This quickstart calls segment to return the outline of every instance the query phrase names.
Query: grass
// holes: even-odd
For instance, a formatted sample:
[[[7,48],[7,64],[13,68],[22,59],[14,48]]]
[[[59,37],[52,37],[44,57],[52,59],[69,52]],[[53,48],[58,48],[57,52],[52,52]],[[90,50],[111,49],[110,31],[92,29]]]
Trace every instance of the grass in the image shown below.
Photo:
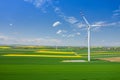
[[[72,64],[74,65],[5,65],[7,66],[1,65],[0,68],[4,68],[0,71],[0,73],[2,73],[0,78],[2,79],[0,80],[22,80],[20,79],[27,80],[25,79],[30,80],[39,80],[37,79],[44,80],[111,80],[116,79],[114,80],[119,80],[120,77],[119,76],[120,70],[118,70],[120,66],[115,66],[119,64],[115,64],[113,65],[107,64],[86,64],[76,65]]]
[[[107,57],[113,57],[115,56],[120,57],[120,51],[118,50],[106,50],[99,48],[92,48],[92,56],[91,54],[92,59],[91,62],[77,63],[64,63],[61,61],[66,60],[79,60],[79,59],[83,60],[87,60],[87,49],[85,48],[81,48],[73,47],[68,49],[66,47],[58,49],[57,51],[52,47],[53,48],[47,47],[40,47],[38,50],[38,47],[33,49],[33,47],[29,49],[30,48],[25,49],[20,47],[18,48],[4,49],[0,49],[0,80],[119,80],[120,78],[120,63],[118,62],[110,62],[106,61],[96,60],[96,58]],[[77,52],[78,54],[82,56],[83,57],[77,58],[72,57],[66,58],[62,58],[58,57],[54,58],[48,57],[29,57],[23,56],[25,57],[19,56],[1,56],[4,55],[9,54],[13,54],[13,53],[17,55],[21,53],[21,54],[28,55],[49,55],[56,55],[54,54],[44,53],[40,52],[38,53],[36,52],[40,50],[46,50],[52,52],[73,52]],[[68,56],[76,56],[73,54],[61,54],[59,55]],[[110,56],[105,56],[108,55]],[[57,56],[59,56],[58,54]]]
[[[120,71],[119,69],[120,65],[119,63],[100,62],[83,63],[63,63],[59,62],[57,63],[55,62],[52,60],[47,62],[52,62],[54,63],[41,63],[39,60],[46,62],[44,61],[46,60],[40,60],[42,59],[38,60],[34,59],[30,60],[25,59],[26,60],[25,62],[23,58],[23,60],[19,58],[20,59],[13,59],[13,61],[16,60],[18,60],[11,64],[1,64],[0,67],[0,79],[3,80],[22,80],[20,79],[27,80],[39,80],[37,79],[44,80],[111,80],[116,79],[114,80],[119,80],[120,76],[119,77]],[[38,62],[33,62],[36,61]]]

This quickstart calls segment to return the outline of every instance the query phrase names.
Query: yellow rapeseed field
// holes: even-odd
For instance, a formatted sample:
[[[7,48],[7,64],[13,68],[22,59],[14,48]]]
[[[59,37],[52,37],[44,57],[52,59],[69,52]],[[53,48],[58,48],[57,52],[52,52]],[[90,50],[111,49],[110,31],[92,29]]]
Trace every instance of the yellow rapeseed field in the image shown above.
[[[0,46],[0,49],[8,49],[12,47]]]
[[[47,57],[60,58],[80,58],[82,56],[67,56],[55,55],[32,55],[20,54],[7,54],[5,55],[1,55],[4,56],[15,56],[28,57]]]
[[[39,53],[45,53],[58,54],[75,54],[75,52],[61,52],[49,51],[36,51]]]

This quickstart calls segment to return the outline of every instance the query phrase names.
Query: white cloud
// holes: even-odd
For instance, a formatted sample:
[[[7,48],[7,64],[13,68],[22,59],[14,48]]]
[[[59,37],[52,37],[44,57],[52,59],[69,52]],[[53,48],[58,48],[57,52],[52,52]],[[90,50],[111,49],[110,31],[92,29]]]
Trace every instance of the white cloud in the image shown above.
[[[64,30],[59,30],[55,33],[58,34],[64,34],[68,31]]]
[[[57,39],[48,38],[50,39],[42,38],[36,38],[32,39],[21,39],[17,40],[17,42],[24,43],[54,43],[52,42],[57,43],[61,41]]]
[[[61,10],[59,7],[57,7],[53,6],[54,10],[55,13],[60,17],[64,19],[65,19],[66,16],[65,15]]]
[[[62,30],[59,30],[55,33],[58,34],[62,33]]]
[[[81,34],[78,32],[75,34],[79,36]]]
[[[8,37],[6,36],[0,36],[0,41],[7,41],[8,39]]]
[[[60,8],[56,7],[54,7],[54,11],[55,11],[57,15],[58,13],[59,18],[60,17],[67,22],[72,25],[78,27],[76,28],[81,28],[85,29],[87,25],[79,21],[78,20],[78,19],[72,16],[72,17],[67,16],[62,12]],[[100,29],[102,28],[100,27],[106,27],[111,26],[109,27],[114,26],[119,26],[120,25],[120,21],[114,22],[100,21],[96,22],[95,21],[92,25],[91,23],[91,28],[95,31],[99,30]],[[119,9],[115,10],[114,13],[117,14],[115,13],[119,14],[120,17],[120,6]]]
[[[107,25],[108,24],[104,21],[97,21],[99,22],[94,22],[91,26],[92,31],[98,32],[99,30],[100,32],[101,27],[103,27]]]
[[[1,35],[3,36],[0,36],[0,40],[1,44],[26,44],[39,45],[52,45],[61,43],[61,40],[52,38],[18,38],[20,39],[6,36]]]
[[[120,25],[120,21],[112,22],[111,22],[100,21],[96,22],[90,26],[95,27],[102,27],[115,26],[119,26]]]
[[[86,24],[84,24],[80,22],[75,24],[78,28],[81,28],[86,27]]]
[[[43,7],[45,5],[50,3],[52,1],[50,0],[23,0],[27,2],[34,3],[32,4],[39,8]]]
[[[60,8],[54,6],[54,11],[57,13],[61,13],[61,12]]]
[[[59,21],[55,21],[57,22],[54,22],[52,26],[55,27],[60,25],[62,23]]]
[[[53,1],[54,0],[25,0],[23,1],[29,2],[36,6],[36,7],[44,10],[44,8],[47,8],[45,6],[49,5],[53,8],[55,13],[66,22],[73,26],[74,26],[81,29],[82,28],[84,30],[86,30],[87,27],[85,26],[87,25],[81,22],[76,18],[73,16],[67,16],[63,13],[65,12],[62,12],[60,8],[55,6],[53,3],[52,5]],[[100,21],[96,21],[98,22],[93,22],[95,23],[91,24],[91,28],[93,31],[97,31],[101,29],[101,27],[115,26],[119,26],[120,24],[120,22],[114,22]],[[119,8],[112,12],[115,13],[112,15],[118,16],[119,15],[120,17],[120,5]],[[66,36],[65,32],[66,33],[64,30],[59,30],[55,33],[58,34],[60,34]],[[52,26],[55,27],[59,26],[61,23],[59,21],[55,21],[57,22],[54,22]]]
[[[37,7],[42,7],[46,2],[46,0],[35,0],[33,4]]]
[[[109,26],[115,26],[120,27],[120,21],[115,21],[117,22],[112,22],[107,25]]]
[[[62,18],[64,20],[70,24],[74,26],[77,26],[77,28],[84,28],[85,29],[87,25],[79,21],[78,20],[78,19],[72,16],[72,17],[67,16],[62,12],[60,8],[56,7],[54,7],[54,11],[55,11],[57,15],[58,13],[58,16]],[[100,30],[102,26],[103,27],[107,27],[110,26],[108,27],[115,26],[119,26],[120,25],[120,21],[114,22],[100,21],[96,22],[95,21],[92,25],[91,23],[91,28],[95,30],[94,31]],[[114,12],[115,14],[119,14],[120,17],[120,6],[119,9],[115,10]]]
[[[63,13],[59,7],[55,7],[54,5],[54,10],[57,15],[65,21],[71,25],[77,27],[78,28],[82,28],[86,27],[86,24],[84,24],[78,20],[78,19],[73,16],[67,16]]]
[[[67,35],[66,34],[62,34],[62,37],[66,37]]]
[[[79,28],[83,26],[82,24],[80,25],[77,24],[79,23],[78,19],[73,16],[67,16],[63,13],[59,7],[56,7],[53,3],[52,5],[53,1],[54,0],[25,0],[23,1],[29,2],[36,6],[38,8],[39,8],[44,12],[46,12],[44,8],[47,8],[44,6],[48,5],[49,5],[53,8],[55,13],[61,18],[68,23],[75,26],[78,26]],[[53,24],[53,27],[55,27],[61,24],[59,23],[61,22],[57,22]],[[48,7],[49,6],[47,6],[47,7]]]
[[[67,36],[68,38],[76,36],[73,34],[71,34]]]
[[[74,24],[79,21],[74,17],[66,17],[65,20],[71,24]]]
[[[105,24],[107,23],[103,21],[99,21],[94,23],[90,26],[95,27],[99,27],[107,25]]]
[[[78,22],[77,18],[76,18],[72,16],[67,16],[62,12],[60,8],[54,6],[54,9],[55,13],[65,21],[71,24],[76,24]]]
[[[80,36],[80,32],[75,33],[66,35],[66,37],[71,38],[76,36]]]
[[[68,33],[67,31],[63,30],[59,30],[55,33],[63,37],[70,38],[77,36],[80,36],[80,32]]]
[[[119,8],[113,11],[113,17],[120,17],[120,5]]]
[[[79,32],[75,33],[70,33],[72,34],[67,33],[67,31],[63,30],[59,30],[55,33],[63,37],[69,38],[77,36],[81,35],[80,34]]]
[[[30,2],[31,3],[36,7],[41,9],[41,12],[42,10],[45,14],[46,12],[46,10],[45,10],[52,2],[52,0],[23,0],[26,2]]]
[[[77,26],[75,27],[80,28],[86,27],[84,26],[86,25],[78,21],[78,19],[72,16],[67,16],[62,12],[60,8],[56,7],[54,7],[54,10],[57,15],[61,18],[68,23],[73,26]],[[67,32],[63,30],[59,30],[55,33],[61,35],[62,37],[66,37],[70,38],[71,37],[75,37],[76,35],[80,35],[80,33],[75,33],[71,34],[65,33]]]
[[[103,27],[120,27],[120,21],[112,22],[100,21],[93,23],[91,26],[92,31],[98,31]]]

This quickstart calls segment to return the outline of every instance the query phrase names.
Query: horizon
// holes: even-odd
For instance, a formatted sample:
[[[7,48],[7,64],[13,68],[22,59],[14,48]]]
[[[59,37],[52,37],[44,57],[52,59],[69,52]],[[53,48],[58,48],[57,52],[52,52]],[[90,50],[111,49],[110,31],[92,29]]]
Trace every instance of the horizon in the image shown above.
[[[5,46],[18,46],[19,47],[24,46],[29,47],[29,46],[42,47],[55,47],[57,46],[55,45],[31,45],[27,44],[29,45],[19,44],[0,44],[0,47]],[[91,46],[91,48],[119,48],[120,46]],[[74,46],[66,45],[58,45],[57,47],[75,47],[88,48],[87,44],[86,46],[76,46],[72,45]]]

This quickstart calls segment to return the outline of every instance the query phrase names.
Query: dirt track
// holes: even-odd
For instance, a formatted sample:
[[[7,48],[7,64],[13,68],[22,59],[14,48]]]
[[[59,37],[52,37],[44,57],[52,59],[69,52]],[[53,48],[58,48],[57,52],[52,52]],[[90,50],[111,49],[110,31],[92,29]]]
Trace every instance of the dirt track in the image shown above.
[[[112,62],[120,62],[120,57],[114,57],[112,58],[100,58],[100,60],[104,60]]]

